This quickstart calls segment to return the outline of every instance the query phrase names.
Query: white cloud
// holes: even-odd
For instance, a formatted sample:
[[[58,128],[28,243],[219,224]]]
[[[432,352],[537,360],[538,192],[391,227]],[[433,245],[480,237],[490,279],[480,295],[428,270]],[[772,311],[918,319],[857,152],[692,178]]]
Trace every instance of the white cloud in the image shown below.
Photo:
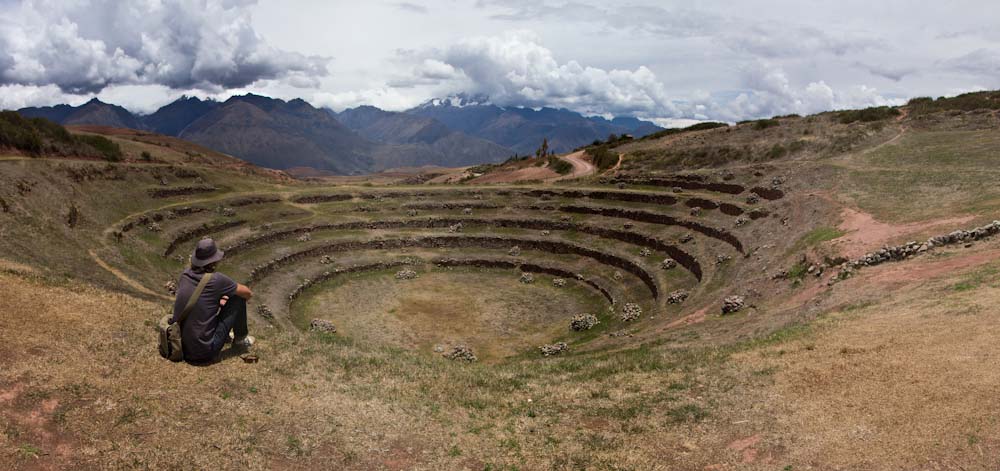
[[[414,69],[414,75],[427,79],[452,80],[458,91],[488,95],[493,102],[502,105],[563,107],[590,114],[669,115],[676,112],[667,96],[664,86],[648,68],[640,66],[632,70],[604,69],[582,65],[576,61],[558,62],[551,51],[542,45],[537,35],[527,31],[515,31],[496,36],[482,36],[465,39],[443,50],[427,52],[438,67],[428,71],[427,60]]]
[[[0,83],[43,86],[54,85],[69,93],[93,93],[112,85],[135,84],[157,84],[177,89],[199,88],[213,90],[242,87],[264,79],[286,78],[296,87],[316,87],[318,78],[327,74],[326,65],[327,59],[278,50],[262,39],[252,27],[249,7],[256,2],[243,0],[165,0],[137,3],[112,0],[36,0],[0,9],[6,19],[0,23],[0,42],[7,57],[0,53]]]

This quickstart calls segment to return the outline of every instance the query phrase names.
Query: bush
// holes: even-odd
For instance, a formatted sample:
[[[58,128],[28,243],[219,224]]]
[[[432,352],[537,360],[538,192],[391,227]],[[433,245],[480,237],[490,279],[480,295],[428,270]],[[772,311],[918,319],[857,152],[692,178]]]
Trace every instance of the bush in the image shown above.
[[[775,144],[770,150],[767,155],[769,159],[776,159],[780,158],[784,156],[788,153],[788,150],[780,144]]]
[[[935,100],[929,97],[919,97],[910,100],[907,105],[913,113],[919,114],[923,114],[940,111],[954,110],[961,111],[971,111],[979,109],[988,109],[995,110],[1000,109],[1000,91],[987,91],[985,92],[975,92],[962,94],[957,96],[948,98],[942,97]]]
[[[762,119],[753,121],[753,130],[762,130],[773,127],[780,126],[780,122],[775,119]]]
[[[900,111],[896,108],[885,106],[879,107],[871,107],[863,109],[842,111],[837,113],[839,122],[843,124],[847,124],[859,121],[862,122],[873,122],[888,119],[899,115]]]
[[[81,143],[96,149],[104,159],[110,162],[117,162],[122,160],[122,152],[118,144],[102,136],[90,135],[77,135],[76,140]]]
[[[549,168],[561,175],[569,174],[573,169],[573,165],[566,161],[557,157],[551,157],[548,162],[549,162]]]
[[[600,146],[593,149],[586,151],[592,158],[594,165],[601,171],[605,170],[612,167],[618,163],[618,154],[608,151],[607,147]]]
[[[151,154],[147,151],[143,151],[141,154],[141,158],[145,161],[150,161],[153,159],[152,158]]]

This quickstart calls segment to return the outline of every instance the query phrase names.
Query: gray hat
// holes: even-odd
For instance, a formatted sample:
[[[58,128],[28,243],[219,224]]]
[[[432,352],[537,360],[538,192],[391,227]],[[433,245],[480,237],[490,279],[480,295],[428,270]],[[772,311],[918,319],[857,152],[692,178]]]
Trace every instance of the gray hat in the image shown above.
[[[191,258],[191,265],[194,267],[202,267],[222,260],[224,256],[224,252],[217,248],[216,244],[212,238],[206,238],[199,241]]]

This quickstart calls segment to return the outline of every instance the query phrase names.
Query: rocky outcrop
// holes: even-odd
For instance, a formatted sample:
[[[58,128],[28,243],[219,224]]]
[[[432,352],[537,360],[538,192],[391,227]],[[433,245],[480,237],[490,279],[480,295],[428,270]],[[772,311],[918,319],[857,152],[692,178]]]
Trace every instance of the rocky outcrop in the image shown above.
[[[566,351],[569,348],[565,342],[559,342],[554,344],[543,345],[539,347],[541,354],[546,357],[560,354]]]
[[[571,320],[570,327],[572,331],[583,331],[591,329],[600,323],[596,315],[590,314],[581,314],[576,316]]]
[[[738,295],[732,295],[727,297],[723,299],[722,312],[724,314],[734,313],[742,310],[745,306],[745,297]]]
[[[468,362],[474,362],[478,360],[472,349],[465,345],[455,345],[450,351],[443,353],[444,357],[450,360]]]

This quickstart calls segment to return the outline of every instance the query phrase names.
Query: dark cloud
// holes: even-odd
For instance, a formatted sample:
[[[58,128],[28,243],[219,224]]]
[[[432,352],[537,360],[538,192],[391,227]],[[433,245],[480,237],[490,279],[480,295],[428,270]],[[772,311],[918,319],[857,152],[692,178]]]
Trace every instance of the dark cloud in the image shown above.
[[[326,76],[328,59],[279,50],[271,46],[253,29],[248,7],[256,2],[239,0],[166,0],[140,8],[133,4],[114,0],[86,0],[74,2],[40,0],[9,9],[7,21],[0,24],[0,38],[6,39],[8,55],[13,58],[13,63],[0,68],[0,83],[43,86],[54,85],[69,93],[95,93],[111,85],[140,84],[156,84],[178,89],[195,89],[214,90],[243,87],[261,80],[286,79],[294,86],[316,86],[318,77]]]

